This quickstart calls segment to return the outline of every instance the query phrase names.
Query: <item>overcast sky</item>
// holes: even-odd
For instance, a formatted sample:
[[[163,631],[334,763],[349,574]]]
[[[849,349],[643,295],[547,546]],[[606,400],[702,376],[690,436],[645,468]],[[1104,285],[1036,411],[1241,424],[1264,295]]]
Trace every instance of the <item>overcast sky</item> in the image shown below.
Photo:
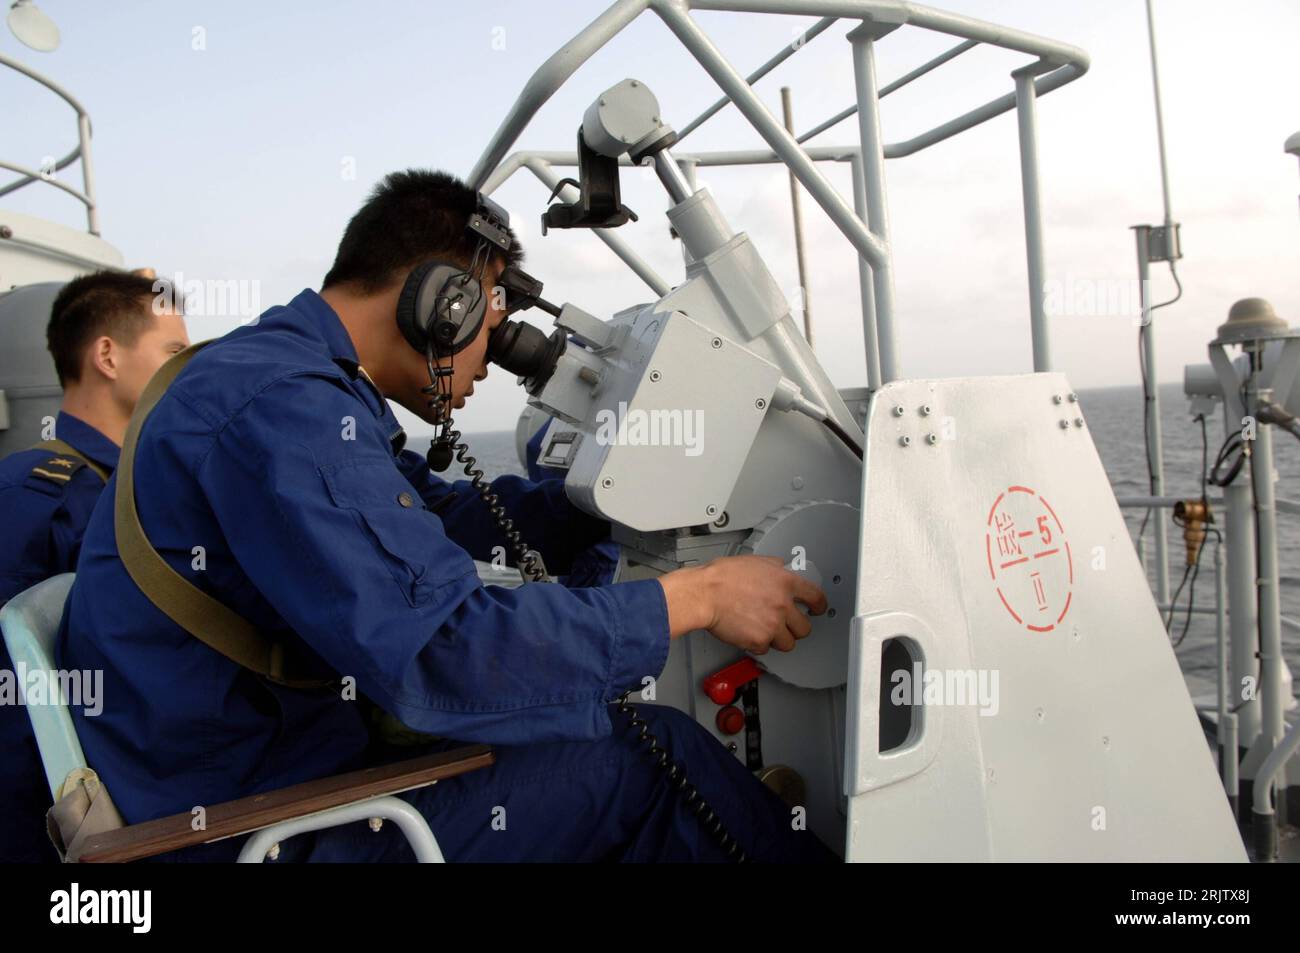
[[[103,232],[133,266],[152,265],[161,275],[244,282],[266,308],[320,283],[347,220],[379,177],[394,169],[426,165],[466,176],[531,72],[606,6],[598,0],[340,3],[39,0],[63,32],[63,46],[39,55],[0,33],[0,48],[68,87],[90,110]],[[1182,223],[1184,298],[1157,316],[1160,379],[1180,380],[1184,363],[1206,361],[1205,345],[1236,298],[1263,295],[1289,323],[1300,322],[1298,164],[1282,145],[1300,126],[1294,55],[1300,46],[1300,4],[1293,0],[1157,0],[1156,11],[1174,218]],[[1136,266],[1132,225],[1163,219],[1142,0],[949,0],[941,7],[1079,45],[1093,58],[1088,75],[1039,101],[1040,154],[1047,273],[1061,311],[1052,321],[1053,360],[1077,388],[1137,383],[1136,328],[1131,309]],[[1030,371],[1027,291],[1015,116],[1011,113],[887,168],[896,267],[900,364],[904,377],[941,377]],[[642,79],[657,93],[665,120],[680,129],[718,96],[716,88],[654,14],[646,14],[587,63],[547,105],[520,139],[522,149],[571,149],[582,112],[600,91],[627,77]],[[524,172],[497,192],[525,245],[528,270],[546,283],[547,296],[605,316],[653,296],[593,235],[580,231],[539,234],[545,190]],[[854,253],[816,205],[805,199],[816,351],[841,387],[866,383]],[[1013,88],[1009,72],[1026,58],[981,47],[884,101],[886,140],[901,141]],[[702,172],[735,229],[748,231],[784,289],[797,287],[787,181],[782,166]],[[780,86],[792,86],[797,127],[803,131],[850,104],[853,92],[848,24],[838,24],[756,86],[766,105],[780,116]],[[54,97],[6,72],[0,76],[4,158],[32,166],[67,151],[76,137],[72,112]],[[760,65],[812,19],[702,12],[696,18],[741,73]],[[672,284],[682,277],[680,251],[667,237],[665,196],[649,170],[626,170],[623,199],[642,219],[621,231]],[[458,418],[464,430],[508,429],[522,404],[522,393],[498,370]],[[882,85],[954,43],[950,38],[906,28],[880,42],[879,75]],[[682,151],[760,146],[758,137],[731,107],[683,142]],[[19,210],[82,227],[79,205],[59,192],[31,188],[4,201]],[[230,317],[193,317],[190,334],[207,338],[233,327]],[[813,141],[827,146],[852,142],[857,125],[849,120]],[[822,166],[849,201],[848,169]],[[1173,292],[1166,270],[1158,265],[1154,294],[1161,300]]]

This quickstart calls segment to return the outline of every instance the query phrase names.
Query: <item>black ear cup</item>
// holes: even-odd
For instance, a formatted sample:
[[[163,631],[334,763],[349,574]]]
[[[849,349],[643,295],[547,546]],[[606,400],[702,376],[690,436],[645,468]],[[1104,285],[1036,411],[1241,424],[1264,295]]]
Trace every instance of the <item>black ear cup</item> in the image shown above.
[[[477,337],[487,311],[487,300],[480,285],[459,265],[435,260],[418,265],[408,276],[400,293],[397,309],[397,322],[406,340],[421,354],[425,354],[431,342],[435,356],[449,356],[462,350]]]
[[[416,299],[424,279],[435,266],[437,262],[428,262],[418,266],[410,272],[400,293],[397,308],[397,323],[405,338],[412,347],[422,354],[426,352],[427,330],[423,322],[416,319]]]

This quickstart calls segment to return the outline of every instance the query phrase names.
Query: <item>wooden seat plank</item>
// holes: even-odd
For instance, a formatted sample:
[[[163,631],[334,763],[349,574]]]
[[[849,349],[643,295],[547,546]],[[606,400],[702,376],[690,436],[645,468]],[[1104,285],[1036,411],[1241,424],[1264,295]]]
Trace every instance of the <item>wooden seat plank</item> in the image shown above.
[[[320,812],[360,800],[404,792],[490,765],[494,759],[489,745],[470,745],[405,761],[370,767],[218,804],[207,809],[205,829],[193,830],[193,813],[181,813],[121,828],[88,838],[80,860],[84,863],[128,862],[256,831],[280,822]]]

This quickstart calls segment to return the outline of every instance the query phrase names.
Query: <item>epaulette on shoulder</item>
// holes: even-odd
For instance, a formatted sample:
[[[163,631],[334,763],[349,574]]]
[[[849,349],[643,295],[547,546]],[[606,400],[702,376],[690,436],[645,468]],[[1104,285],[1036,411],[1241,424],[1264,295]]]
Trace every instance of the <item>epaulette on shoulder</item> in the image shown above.
[[[53,485],[61,487],[68,485],[79,470],[87,466],[86,462],[65,454],[53,454],[40,457],[29,473],[27,481],[29,484],[35,482],[39,485]]]

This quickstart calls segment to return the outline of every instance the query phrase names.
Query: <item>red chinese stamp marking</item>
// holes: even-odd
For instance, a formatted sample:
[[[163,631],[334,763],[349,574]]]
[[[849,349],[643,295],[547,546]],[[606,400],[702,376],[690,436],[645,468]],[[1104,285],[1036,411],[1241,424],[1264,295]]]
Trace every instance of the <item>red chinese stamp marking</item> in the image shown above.
[[[1070,547],[1060,520],[1048,502],[1033,490],[1023,486],[1011,486],[997,496],[989,512],[986,529],[986,552],[990,574],[1001,602],[1014,620],[1032,632],[1050,632],[1066,617],[1072,600],[1073,568]]]

